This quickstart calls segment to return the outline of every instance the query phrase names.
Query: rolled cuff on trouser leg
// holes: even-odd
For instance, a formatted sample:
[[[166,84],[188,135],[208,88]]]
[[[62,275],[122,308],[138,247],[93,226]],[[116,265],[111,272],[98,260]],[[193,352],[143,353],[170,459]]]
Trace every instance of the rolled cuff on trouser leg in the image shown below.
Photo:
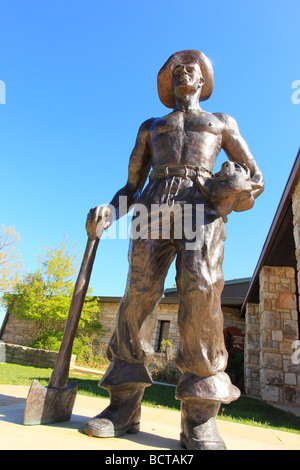
[[[105,374],[98,384],[100,388],[101,387],[110,390],[111,388],[121,386],[127,384],[137,384],[142,385],[145,387],[152,385],[153,381],[149,372],[144,364],[132,364],[118,359],[114,359],[109,366]]]
[[[224,372],[220,372],[215,375],[208,377],[200,377],[196,375],[186,373],[181,378],[176,389],[175,397],[179,400],[187,400],[191,398],[198,398],[201,400],[211,400],[226,404],[240,397],[240,390],[232,384],[228,375]]]

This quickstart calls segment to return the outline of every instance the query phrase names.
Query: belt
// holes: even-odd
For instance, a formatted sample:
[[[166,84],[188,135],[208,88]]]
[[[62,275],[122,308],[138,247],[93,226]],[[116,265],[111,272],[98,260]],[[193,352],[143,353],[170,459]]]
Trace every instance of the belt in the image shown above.
[[[175,167],[159,166],[152,170],[149,176],[149,180],[164,178],[172,177],[195,178],[201,177],[208,178],[212,177],[213,173],[209,170],[204,167],[196,167],[185,165],[181,166],[179,165]]]

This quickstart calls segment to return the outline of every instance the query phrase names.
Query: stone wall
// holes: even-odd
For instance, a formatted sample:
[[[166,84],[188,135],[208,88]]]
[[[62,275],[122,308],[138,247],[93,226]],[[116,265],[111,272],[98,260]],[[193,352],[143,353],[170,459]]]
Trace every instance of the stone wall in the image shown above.
[[[112,299],[108,301],[100,301],[100,306],[101,310],[100,319],[101,324],[104,331],[103,334],[99,335],[96,341],[101,348],[106,349],[109,341],[114,331],[115,326],[116,322],[116,317],[119,305],[119,300]]]
[[[7,343],[16,344],[26,346],[30,345],[34,339],[37,333],[36,326],[35,322],[26,319],[22,319],[18,318],[15,314],[9,314],[9,315],[1,340]]]
[[[6,343],[1,343],[1,358],[3,362],[36,367],[45,368],[49,368],[53,369],[55,363],[57,358],[58,353],[54,351],[49,351],[41,349],[35,349],[19,345]],[[76,356],[72,355],[70,364],[70,368],[74,367],[76,360]]]
[[[170,322],[168,339],[172,344],[175,352],[179,346],[180,339],[177,321],[178,308],[179,302],[177,298],[164,298],[158,306],[155,315],[154,326],[151,344],[156,352],[158,342],[161,322],[166,321]],[[110,301],[103,300],[100,302],[101,308],[101,322],[102,326],[105,331],[103,335],[99,336],[98,343],[102,343],[103,347],[106,348],[115,328],[117,313],[120,299],[116,298]],[[245,334],[245,322],[243,318],[239,317],[239,309],[235,308],[223,307],[224,321],[224,328],[230,326],[236,327],[240,329],[242,334]]]
[[[249,303],[246,306],[245,323],[246,333],[245,338],[244,361],[245,366],[244,385],[245,393],[255,397],[260,397],[260,339],[259,316],[259,304]]]
[[[179,301],[179,298],[163,298],[158,306],[156,314],[156,320],[154,320],[154,328],[151,343],[155,351],[157,351],[161,322],[165,321],[169,322],[168,340],[172,343],[174,352],[178,349],[180,340],[177,321],[177,317]],[[14,315],[10,313],[1,340],[7,343],[27,346],[31,344],[36,334],[36,326],[34,322],[27,320],[19,319]],[[94,342],[100,352],[105,353],[107,346],[115,328],[117,312],[121,298],[116,297],[101,298],[100,305],[101,312],[100,319],[104,333],[98,336]],[[245,332],[245,324],[244,319],[239,317],[239,309],[235,308],[223,307],[224,319],[224,328],[230,326],[239,328],[243,335]]]
[[[223,314],[224,318],[224,328],[230,327],[234,327],[240,329],[242,335],[245,335],[245,319],[240,316],[240,310],[239,308],[231,307],[227,307],[223,306],[222,309]]]
[[[158,306],[157,317],[153,335],[152,338],[152,345],[155,351],[157,350],[157,347],[161,322],[162,321],[169,321],[170,325],[168,337],[168,340],[172,343],[174,351],[178,350],[180,340],[179,336],[179,332],[177,323],[178,303],[162,303]]]
[[[297,266],[297,273],[298,295],[300,295],[299,288],[300,290],[300,180],[299,180],[294,191],[292,199],[293,218],[294,232],[295,247],[296,247],[295,251]]]
[[[298,329],[298,318],[296,292],[295,273],[293,268],[289,267],[274,267],[264,266],[260,273],[260,301],[259,310],[260,322],[259,326],[260,336],[260,382],[261,388],[260,393],[263,400],[274,403],[287,404],[300,404],[300,373],[298,365],[293,364],[292,360],[293,350],[293,342],[298,339],[299,334]]]
[[[178,301],[171,302],[168,300],[163,299],[161,303],[158,306],[156,313],[156,319],[154,319],[154,329],[151,344],[155,350],[159,334],[160,322],[163,321],[170,321],[169,336],[168,338],[176,348],[179,344],[179,335],[177,325],[177,321]],[[95,341],[99,347],[105,350],[114,331],[116,323],[117,312],[121,298],[114,298],[106,300],[105,298],[100,301],[101,314],[100,319],[104,333],[100,335]]]

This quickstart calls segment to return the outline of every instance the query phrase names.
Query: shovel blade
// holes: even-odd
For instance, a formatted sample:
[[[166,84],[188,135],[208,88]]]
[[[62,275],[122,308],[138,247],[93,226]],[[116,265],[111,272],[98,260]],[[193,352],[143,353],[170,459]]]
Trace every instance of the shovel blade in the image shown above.
[[[78,388],[78,382],[73,383],[64,389],[62,389],[51,387],[43,387],[37,380],[33,380],[27,397],[24,414],[23,425],[32,425],[47,424],[66,421],[70,420],[72,413]]]

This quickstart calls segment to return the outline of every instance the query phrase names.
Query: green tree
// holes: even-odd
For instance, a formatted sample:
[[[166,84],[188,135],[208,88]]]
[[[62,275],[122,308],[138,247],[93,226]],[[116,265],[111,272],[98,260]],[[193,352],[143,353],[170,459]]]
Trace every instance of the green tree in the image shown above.
[[[2,224],[0,227],[0,294],[11,291],[18,280],[19,280],[22,268],[22,262],[20,254],[17,249],[17,246],[20,242],[20,235],[15,231],[14,227],[6,227]]]
[[[42,253],[36,257],[38,265],[36,271],[25,275],[15,285],[12,294],[4,294],[3,301],[10,313],[15,313],[17,317],[31,320],[35,322],[37,327],[37,335],[33,347],[43,347],[47,349],[58,349],[62,337],[64,324],[68,314],[74,287],[76,275],[78,271],[76,260],[79,254],[75,252],[75,244],[69,251],[65,238],[59,247],[48,249],[44,248]],[[91,334],[97,330],[100,334],[101,325],[99,321],[100,311],[98,299],[90,295],[92,291],[90,288],[82,312],[78,330],[84,331],[83,334]]]

